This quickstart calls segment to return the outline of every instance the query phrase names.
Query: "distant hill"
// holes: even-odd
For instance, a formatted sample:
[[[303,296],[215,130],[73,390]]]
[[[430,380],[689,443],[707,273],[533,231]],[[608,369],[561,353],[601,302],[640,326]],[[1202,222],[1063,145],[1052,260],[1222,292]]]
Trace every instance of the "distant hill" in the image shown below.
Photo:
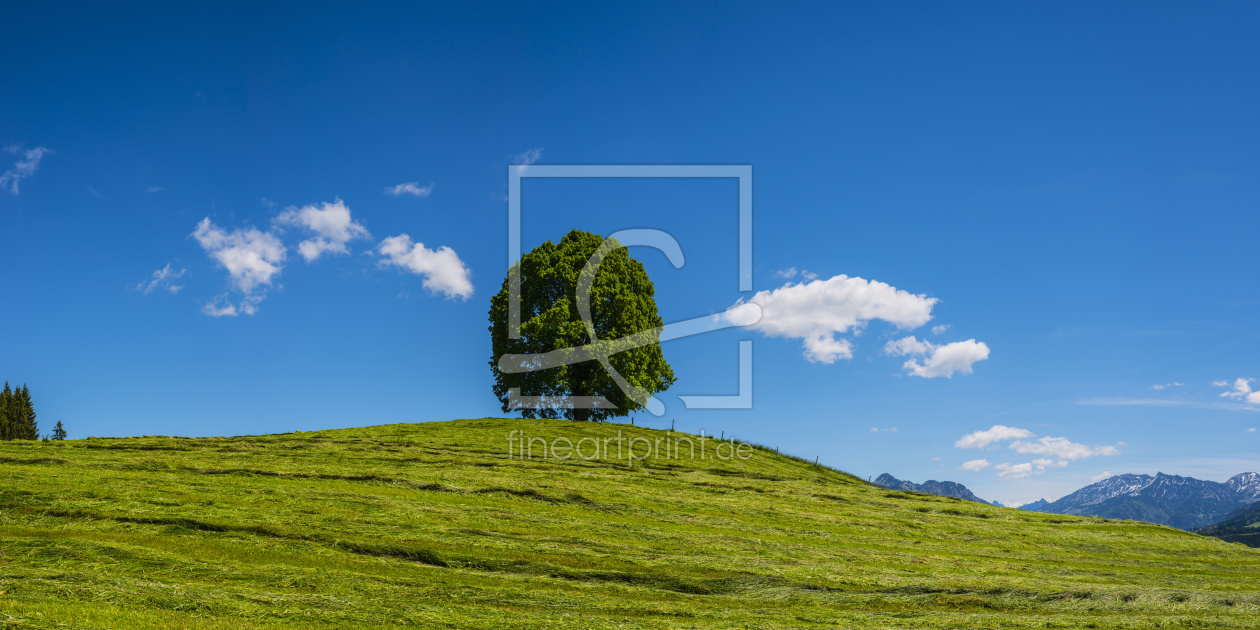
[[[1244,544],[1251,547],[1260,547],[1260,501],[1237,510],[1215,525],[1196,530],[1200,534],[1219,538],[1228,542],[1235,542]]]
[[[953,497],[984,504],[999,505],[984,500],[975,495],[965,486],[956,482],[929,480],[920,485],[912,482],[898,479],[885,472],[875,479],[874,483],[886,488],[930,494],[940,496]]]
[[[1146,521],[1189,530],[1213,525],[1241,508],[1257,501],[1260,496],[1260,473],[1241,473],[1223,483],[1160,473],[1154,476],[1133,474],[1117,475],[1080,489],[1054,502],[1040,501],[1021,507],[1030,511]]]

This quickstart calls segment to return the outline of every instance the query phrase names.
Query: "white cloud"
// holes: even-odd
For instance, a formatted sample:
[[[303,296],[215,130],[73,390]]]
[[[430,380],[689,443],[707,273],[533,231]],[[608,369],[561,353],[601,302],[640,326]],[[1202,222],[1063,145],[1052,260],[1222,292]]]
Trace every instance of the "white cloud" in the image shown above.
[[[772,277],[783,279],[792,279],[798,274],[798,270],[794,267],[789,267],[788,269],[780,270],[773,273]]]
[[[1046,458],[1039,458],[1032,461],[1032,463],[1039,469],[1060,468],[1067,466],[1069,462],[1062,460],[1057,460]]]
[[[204,314],[213,317],[234,317],[239,314],[254,315],[257,311],[257,306],[265,297],[260,295],[244,297],[238,305],[232,304],[227,293],[215,297],[211,302],[205,304],[202,310]]]
[[[960,470],[971,471],[980,471],[990,466],[990,463],[985,459],[978,459],[965,462],[960,466]]]
[[[871,319],[881,319],[904,329],[918,327],[930,320],[932,307],[938,300],[900,290],[881,282],[839,275],[829,279],[797,284],[790,283],[775,290],[759,292],[747,301],[761,307],[760,321],[749,319],[751,309],[739,309],[742,301],[720,316],[737,325],[750,325],[770,337],[802,338],[806,358],[812,362],[833,363],[837,360],[851,358],[853,345],[846,339],[836,339],[835,335],[861,329]]]
[[[405,194],[423,198],[429,197],[435,184],[431,183],[423,187],[414,182],[408,182],[385,188],[386,193],[397,197]]]
[[[885,346],[885,352],[890,355],[901,356],[912,354],[917,355],[925,354],[931,352],[936,346],[926,341],[921,341],[912,335],[895,341],[890,340]]]
[[[972,340],[955,342],[934,348],[928,356],[920,362],[913,359],[907,361],[903,366],[911,375],[927,378],[943,377],[952,378],[953,373],[971,374],[973,363],[988,359],[990,350],[985,343]]]
[[[154,185],[156,186],[151,186],[147,187],[145,192],[148,194],[156,193],[159,192],[164,191],[164,187]]]
[[[1120,451],[1115,446],[1085,446],[1061,437],[1041,437],[1034,441],[1028,440],[1038,437],[1029,430],[997,424],[990,429],[967,434],[954,443],[957,448],[984,448],[1006,440],[1012,440],[1008,448],[1018,453],[1044,455],[1029,462],[1019,464],[1001,463],[993,467],[1003,479],[1018,479],[1034,475],[1040,475],[1049,470],[1066,467],[1070,462],[1094,456],[1120,455]]]
[[[1091,478],[1091,482],[1096,482],[1113,476],[1111,472],[1105,471],[1101,473],[1092,477]]]
[[[1009,439],[1018,439],[1035,437],[1034,433],[1025,429],[1010,427],[1003,425],[995,425],[987,430],[977,431],[964,436],[955,442],[955,447],[962,448],[984,448],[997,442]]]
[[[211,316],[234,316],[239,313],[253,315],[264,296],[254,292],[264,286],[270,286],[275,276],[280,273],[287,249],[274,234],[262,232],[254,228],[225,231],[212,224],[209,217],[200,222],[192,235],[209,255],[227,270],[235,288],[245,295],[239,306],[221,305],[226,299],[226,294],[207,306],[202,311]]]
[[[1223,392],[1219,395],[1223,397],[1243,399],[1250,404],[1260,404],[1260,391],[1253,391],[1250,383],[1256,380],[1253,378],[1241,378],[1234,380],[1232,391]],[[1229,386],[1228,381],[1216,381],[1212,384],[1219,387]]]
[[[1249,428],[1245,430],[1247,431],[1245,432],[1256,432],[1256,428]]]
[[[173,281],[183,276],[187,270],[183,269],[176,271],[172,269],[168,262],[164,268],[154,271],[148,280],[141,282],[135,287],[146,295],[158,288],[162,288],[173,294],[178,293],[183,287],[183,285],[175,285]]]
[[[465,300],[472,295],[473,291],[469,270],[460,259],[454,250],[446,246],[439,247],[435,250],[430,250],[421,243],[414,243],[406,233],[382,240],[377,249],[378,253],[388,259],[380,261],[381,266],[394,265],[424,277],[423,286],[431,292],[444,294],[449,298],[457,297]]]
[[[937,335],[943,334],[945,332],[950,328],[950,324],[942,324],[932,327],[931,330],[932,334]]]
[[[0,177],[0,189],[8,188],[11,193],[15,195],[19,194],[19,188],[18,184],[21,179],[31,177],[37,170],[40,162],[45,155],[54,153],[49,149],[43,146],[25,150],[15,147],[6,147],[5,151],[11,154],[21,155],[13,167],[4,172]]]
[[[1032,461],[1020,464],[1013,464],[1005,463],[999,464],[994,467],[1000,477],[1010,480],[1020,479],[1025,477],[1044,474],[1048,470],[1054,468],[1061,468],[1068,465],[1067,461],[1040,458]]]
[[[1151,390],[1163,390],[1172,387],[1179,387],[1183,386],[1183,383],[1177,382],[1173,382],[1169,383],[1150,385]]]
[[[1033,472],[1033,463],[1026,463],[1013,465],[1008,463],[1002,463],[995,466],[999,476],[1004,479],[1012,480],[1024,478],[1036,474],[1041,474],[1038,472]]]
[[[527,170],[529,166],[535,163],[541,158],[543,148],[537,148],[528,150],[511,158],[511,162],[516,165],[518,174],[524,174]]]
[[[1061,460],[1073,461],[1099,455],[1108,456],[1119,455],[1120,451],[1112,446],[1092,447],[1072,442],[1065,437],[1040,437],[1036,442],[1017,440],[1011,443],[1010,448],[1021,454],[1035,454],[1050,455]]]
[[[354,221],[350,210],[341,199],[337,198],[333,203],[322,203],[318,205],[308,205],[300,208],[290,207],[275,218],[274,223],[279,226],[296,226],[301,227],[315,234],[314,238],[302,241],[298,246],[299,252],[308,263],[327,253],[349,254],[346,243],[357,238],[370,238],[370,234],[363,225]]]

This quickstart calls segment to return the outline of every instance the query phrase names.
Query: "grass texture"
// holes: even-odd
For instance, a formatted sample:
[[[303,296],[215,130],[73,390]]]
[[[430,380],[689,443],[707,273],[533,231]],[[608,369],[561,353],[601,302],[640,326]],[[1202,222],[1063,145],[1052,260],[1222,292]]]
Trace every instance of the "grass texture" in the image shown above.
[[[23,628],[1002,628],[1260,628],[1260,550],[1152,524],[1035,513],[874,487],[847,474],[756,447],[746,460],[679,457],[632,461],[626,458],[553,460],[508,458],[509,432],[551,439],[659,438],[680,435],[620,424],[533,420],[479,419],[234,438],[153,437],[0,443],[0,626]]]

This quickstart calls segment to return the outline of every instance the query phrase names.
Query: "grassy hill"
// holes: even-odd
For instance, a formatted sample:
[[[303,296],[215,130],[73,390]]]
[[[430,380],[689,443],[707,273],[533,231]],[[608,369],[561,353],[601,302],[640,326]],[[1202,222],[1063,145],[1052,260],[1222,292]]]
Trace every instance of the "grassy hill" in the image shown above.
[[[781,628],[1257,627],[1260,613],[1260,551],[1162,526],[1029,512],[875,487],[839,472],[757,448],[748,460],[564,461],[508,458],[508,433],[515,428],[550,438],[664,437],[667,433],[625,425],[484,419],[252,437],[194,439],[157,437],[0,444],[0,625],[38,628],[467,627],[500,628]]]

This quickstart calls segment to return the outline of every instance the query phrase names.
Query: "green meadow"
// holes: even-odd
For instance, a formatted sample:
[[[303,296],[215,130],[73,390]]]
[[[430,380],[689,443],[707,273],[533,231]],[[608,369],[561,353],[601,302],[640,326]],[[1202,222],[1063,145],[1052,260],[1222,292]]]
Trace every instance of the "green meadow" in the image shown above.
[[[544,439],[660,438],[678,434],[611,423],[484,419],[231,438],[155,437],[0,443],[0,626],[26,628],[640,628],[1260,628],[1260,551],[1166,527],[1123,521],[1042,514],[877,488],[847,474],[759,447],[745,450],[746,459],[707,456],[627,460],[610,448],[604,460],[555,459],[508,457],[508,435],[514,428]]]

